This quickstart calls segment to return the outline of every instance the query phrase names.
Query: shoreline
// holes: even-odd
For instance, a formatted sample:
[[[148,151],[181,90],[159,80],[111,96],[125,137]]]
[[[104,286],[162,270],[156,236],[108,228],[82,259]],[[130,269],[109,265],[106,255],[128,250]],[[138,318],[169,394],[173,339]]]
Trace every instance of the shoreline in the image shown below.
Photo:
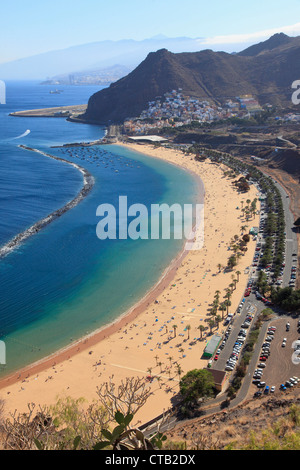
[[[182,250],[167,268],[160,279],[145,295],[140,301],[111,324],[96,331],[48,357],[1,379],[0,386],[8,408],[26,411],[27,403],[52,404],[56,402],[58,395],[66,393],[73,398],[84,397],[90,402],[96,398],[96,385],[101,376],[101,382],[106,381],[113,375],[118,382],[134,374],[145,378],[153,368],[153,380],[149,385],[153,393],[146,405],[139,413],[137,418],[145,422],[170,407],[171,400],[178,391],[176,364],[182,366],[184,373],[196,367],[201,368],[207,366],[207,360],[202,360],[202,353],[206,343],[210,337],[208,324],[210,305],[217,288],[224,292],[232,280],[232,273],[222,273],[218,268],[218,263],[226,264],[229,256],[228,245],[235,233],[239,233],[243,220],[240,212],[235,212],[241,200],[245,200],[249,197],[255,197],[256,188],[252,188],[251,192],[244,195],[239,194],[233,189],[230,181],[223,176],[222,165],[216,166],[207,162],[199,163],[175,150],[117,143],[120,145],[150,157],[162,159],[192,173],[203,182],[205,189],[205,203],[209,210],[206,216],[205,247],[199,251],[188,251]],[[232,312],[236,309],[244,292],[246,282],[249,274],[247,270],[253,257],[255,243],[251,240],[248,252],[239,262],[238,269],[242,271],[239,282],[232,296]],[[186,322],[191,325],[191,331],[196,331],[201,323],[206,328],[202,338],[195,338],[188,343]],[[157,371],[158,363],[152,364],[158,355],[163,362],[163,370]],[[177,323],[175,335],[171,328],[170,322]],[[221,323],[217,328],[217,332],[221,334],[224,329]],[[166,358],[170,360],[168,365],[164,364]],[[199,335],[199,331],[190,335]]]
[[[83,177],[83,187],[75,197],[61,208],[54,211],[45,217],[14,237],[4,245],[0,247],[0,259],[6,256],[21,245],[25,240],[38,233],[44,228],[68,211],[77,206],[91,191],[94,185],[94,178],[86,169],[75,163],[69,161],[46,153],[37,149],[31,148],[23,145],[19,145],[19,148],[37,153],[56,160],[70,165],[79,170]]]
[[[178,268],[188,253],[185,249],[182,249],[179,254],[175,257],[166,269],[156,284],[138,301],[134,305],[112,322],[98,329],[86,336],[82,337],[70,345],[60,349],[54,353],[36,362],[18,370],[0,379],[0,390],[19,381],[24,378],[43,371],[66,360],[78,353],[80,346],[80,351],[84,351],[102,341],[125,326],[132,321],[136,319],[141,312],[153,302],[156,298],[174,278]]]
[[[66,117],[76,113],[82,113],[86,111],[87,105],[78,105],[60,106],[48,108],[33,109],[33,110],[18,111],[10,113],[9,116],[16,117],[33,117],[31,118],[40,117],[57,117],[66,118]]]
[[[101,327],[88,335],[83,336],[70,345],[65,346],[52,354],[43,358],[16,371],[8,374],[0,379],[0,390],[7,386],[17,382],[26,375],[26,379],[30,375],[38,373],[52,366],[62,362],[78,352],[79,346],[82,351],[102,341],[136,318],[148,306],[149,306],[173,279],[179,266],[190,251],[185,249],[186,241],[184,241],[180,251],[165,269],[156,283],[146,292],[144,296],[125,312],[110,323]],[[203,197],[205,193],[203,182],[198,174],[186,169],[195,179],[197,186],[197,200],[200,195]],[[91,176],[87,170],[74,163],[58,157],[52,156],[41,151],[20,145],[20,147],[29,150],[44,154],[44,155],[70,164],[83,170]],[[51,220],[43,225],[40,230],[53,221]],[[173,163],[177,167],[183,169],[180,165]],[[39,222],[31,227],[34,227],[41,222]],[[33,232],[27,238],[37,232]],[[61,213],[58,217],[67,211]],[[1,257],[1,248],[0,250],[0,259]],[[122,146],[122,144],[114,144]]]

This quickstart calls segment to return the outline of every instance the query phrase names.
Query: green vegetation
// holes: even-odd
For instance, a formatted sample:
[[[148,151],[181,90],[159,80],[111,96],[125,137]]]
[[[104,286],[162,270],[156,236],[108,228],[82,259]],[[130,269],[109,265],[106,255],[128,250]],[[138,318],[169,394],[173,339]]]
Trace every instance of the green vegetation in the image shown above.
[[[204,369],[195,369],[190,371],[181,379],[180,384],[180,392],[182,396],[185,403],[191,405],[197,405],[199,398],[205,398],[213,396],[214,382],[213,376],[208,370]]]
[[[271,298],[274,303],[283,309],[288,312],[292,312],[299,311],[300,307],[300,290],[293,290],[290,286],[285,288],[273,289]]]
[[[259,432],[255,431],[251,431],[248,437],[247,443],[237,446],[233,443],[225,448],[228,450],[236,449],[245,450],[300,450],[300,432],[299,428],[300,420],[300,405],[293,404],[290,408],[288,416],[279,420],[274,424]]]

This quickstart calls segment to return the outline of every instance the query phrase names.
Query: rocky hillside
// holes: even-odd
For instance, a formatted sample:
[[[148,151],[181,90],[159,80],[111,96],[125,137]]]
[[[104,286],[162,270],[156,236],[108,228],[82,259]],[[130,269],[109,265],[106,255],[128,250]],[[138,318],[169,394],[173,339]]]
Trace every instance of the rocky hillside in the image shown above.
[[[216,103],[221,103],[226,99],[245,94],[253,94],[261,104],[270,103],[282,106],[286,106],[291,103],[292,90],[291,85],[296,79],[300,79],[300,37],[292,38],[282,34],[274,36],[267,41],[237,54],[231,54],[206,50],[198,52],[174,54],[165,49],[150,53],[144,61],[132,72],[106,89],[102,90],[91,97],[89,101],[85,119],[103,124],[122,122],[126,117],[135,117],[148,107],[148,102],[170,91],[181,88],[184,94],[204,99],[209,99]]]
[[[300,153],[296,150],[289,149],[287,150],[281,150],[274,154],[274,151],[271,158],[268,162],[268,166],[271,168],[278,169],[283,171],[289,173],[295,177],[300,178]]]
[[[300,414],[300,404],[299,387],[284,393],[278,393],[273,396],[268,396],[258,399],[248,400],[243,404],[231,410],[225,410],[214,415],[187,421],[167,433],[168,440],[173,443],[173,448],[182,448],[195,449],[222,450],[227,447],[233,449],[246,449],[249,445],[251,450],[261,449],[265,450],[270,446],[274,446],[274,449],[282,450],[286,448],[295,450],[300,448],[299,434]]]

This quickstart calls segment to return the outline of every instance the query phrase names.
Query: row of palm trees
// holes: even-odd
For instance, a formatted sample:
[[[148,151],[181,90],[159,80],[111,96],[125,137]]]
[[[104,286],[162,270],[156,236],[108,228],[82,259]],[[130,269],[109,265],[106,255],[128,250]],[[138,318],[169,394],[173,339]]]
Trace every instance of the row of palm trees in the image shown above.
[[[244,208],[244,202],[242,199],[241,204],[242,208],[241,209],[242,215],[247,221],[251,219],[249,218],[255,218],[257,210],[257,198],[256,198],[252,201],[249,199],[246,200],[246,204],[247,204]]]
[[[155,367],[159,367],[159,374],[155,374],[153,377],[158,381],[160,389],[162,384],[162,379],[161,374],[165,373],[169,375],[169,380],[173,380],[171,378],[173,367],[174,365],[175,367],[175,376],[178,376],[179,381],[180,380],[183,370],[179,362],[177,361],[173,362],[173,358],[172,356],[168,356],[169,364],[168,368],[164,363],[160,361],[160,359],[158,355],[156,355],[155,358],[156,362],[156,366]],[[147,371],[150,376],[152,376],[153,368],[153,367],[149,367],[148,366]]]
[[[240,160],[227,153],[216,150],[206,149],[202,148],[203,155],[211,159],[212,162],[225,164],[231,172],[247,174],[257,185],[265,195],[265,200],[268,212],[266,228],[266,232],[268,236],[273,238],[274,254],[266,253],[265,259],[261,259],[263,264],[273,264],[275,278],[279,275],[284,258],[285,246],[285,225],[283,205],[280,193],[274,182],[256,167]],[[247,211],[255,215],[256,201],[249,202],[249,198],[246,202],[248,206]]]
[[[232,277],[232,281],[228,287],[225,291],[224,300],[220,303],[220,292],[218,289],[215,293],[214,299],[210,313],[214,317],[210,319],[208,323],[212,330],[213,327],[216,326],[218,327],[220,322],[224,320],[224,313],[225,311],[228,317],[229,312],[229,308],[231,305],[231,300],[233,293],[236,288],[236,286],[240,279],[241,271],[237,270],[236,273],[237,278],[233,273]],[[221,316],[216,314],[218,310],[222,312]]]

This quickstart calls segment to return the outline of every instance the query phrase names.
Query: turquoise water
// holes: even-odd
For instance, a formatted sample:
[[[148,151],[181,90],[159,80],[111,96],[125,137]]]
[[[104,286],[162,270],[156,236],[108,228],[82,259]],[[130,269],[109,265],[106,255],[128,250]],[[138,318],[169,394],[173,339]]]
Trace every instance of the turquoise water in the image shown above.
[[[50,149],[51,145],[73,141],[92,140],[104,134],[104,129],[93,126],[70,123],[61,119],[39,119],[8,118],[7,111],[0,108],[0,119],[3,123],[0,162],[3,169],[0,182],[0,244],[75,197],[82,184],[81,174],[69,165],[17,148],[20,143],[44,150],[55,155],[77,163],[88,169],[95,179],[95,185],[91,193],[80,204],[24,243],[15,251],[0,261],[0,323],[1,339],[6,342],[7,364],[2,369],[1,376],[40,359],[84,336],[112,321],[137,302],[158,280],[165,269],[182,247],[182,240],[99,240],[96,235],[96,228],[99,218],[95,215],[98,204],[109,203],[117,206],[119,196],[128,196],[128,204],[141,203],[150,208],[151,204],[165,202],[169,204],[194,202],[197,194],[196,180],[190,175],[177,167],[118,146],[100,146],[88,148]],[[27,109],[38,108],[38,94],[45,93],[43,88],[35,84],[25,84],[26,96],[30,96],[28,86],[34,90],[34,103],[27,98]],[[87,93],[80,88],[75,88],[63,105],[78,103],[72,94]],[[20,135],[30,128],[31,133],[16,142],[8,139],[13,135]],[[12,110],[23,109],[14,103]]]

